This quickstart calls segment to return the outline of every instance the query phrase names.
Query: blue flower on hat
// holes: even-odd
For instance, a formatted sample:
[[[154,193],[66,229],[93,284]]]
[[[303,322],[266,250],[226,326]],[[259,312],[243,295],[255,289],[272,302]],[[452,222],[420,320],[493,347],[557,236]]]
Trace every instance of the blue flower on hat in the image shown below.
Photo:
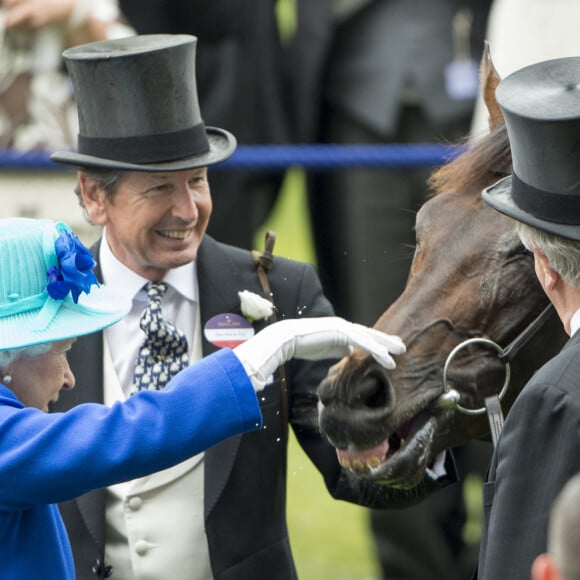
[[[99,285],[96,277],[92,270],[97,265],[90,252],[65,224],[59,224],[60,235],[55,241],[55,248],[59,265],[50,267],[47,271],[49,281],[46,288],[50,296],[56,300],[62,300],[70,293],[76,304],[81,292],[89,293],[92,285]]]

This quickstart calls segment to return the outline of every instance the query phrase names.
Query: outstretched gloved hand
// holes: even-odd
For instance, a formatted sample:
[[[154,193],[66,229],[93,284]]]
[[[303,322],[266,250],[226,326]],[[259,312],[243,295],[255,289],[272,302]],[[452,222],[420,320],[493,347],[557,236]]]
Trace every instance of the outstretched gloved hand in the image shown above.
[[[280,365],[292,358],[315,360],[330,358],[340,358],[349,354],[354,347],[359,347],[369,352],[380,364],[389,369],[395,368],[395,362],[390,355],[405,353],[405,346],[400,338],[359,324],[349,322],[339,317],[288,319],[271,324],[251,338],[233,349],[247,373],[256,391],[263,389],[267,380]]]

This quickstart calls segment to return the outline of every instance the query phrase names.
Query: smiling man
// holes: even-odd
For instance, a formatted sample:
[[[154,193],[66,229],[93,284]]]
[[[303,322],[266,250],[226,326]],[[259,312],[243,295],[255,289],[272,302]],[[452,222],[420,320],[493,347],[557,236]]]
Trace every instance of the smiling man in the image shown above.
[[[64,52],[79,107],[80,134],[78,151],[57,152],[53,159],[79,168],[77,194],[89,220],[103,227],[103,236],[92,249],[98,261],[97,276],[132,299],[130,315],[104,332],[77,341],[68,360],[79,378],[79,388],[59,399],[58,411],[89,401],[111,404],[132,396],[144,377],[150,388],[161,388],[155,376],[142,371],[149,355],[143,352],[143,315],[151,309],[176,329],[176,351],[167,353],[170,364],[192,362],[215,351],[234,334],[243,340],[264,328],[269,321],[245,319],[238,292],[264,295],[251,252],[222,244],[205,234],[212,208],[207,168],[228,158],[236,148],[235,138],[225,130],[204,126],[198,106],[195,79],[195,37],[156,34],[76,47]],[[339,465],[334,448],[319,434],[316,389],[332,361],[296,360],[286,365],[284,382],[276,371],[260,399],[264,428],[250,436],[234,437],[169,470],[92,493],[60,506],[72,541],[78,580],[101,578],[190,580],[266,578],[281,580],[297,578],[286,528],[286,428],[289,421],[300,444],[321,473],[332,497],[375,507],[392,507],[414,502],[448,481],[426,482],[410,494],[359,481]],[[278,318],[323,317],[334,314],[312,265],[276,258],[268,275]],[[157,289],[150,283],[162,282]]]
[[[106,238],[113,255],[132,271],[149,280],[162,280],[169,270],[190,264],[196,259],[197,252],[208,225],[212,209],[212,203],[206,167],[164,173],[118,172],[115,180],[117,184],[114,196],[108,194],[103,185],[104,174],[86,170],[79,172],[79,192],[88,217],[92,223],[106,227]],[[113,172],[107,172],[108,178],[113,177]]]

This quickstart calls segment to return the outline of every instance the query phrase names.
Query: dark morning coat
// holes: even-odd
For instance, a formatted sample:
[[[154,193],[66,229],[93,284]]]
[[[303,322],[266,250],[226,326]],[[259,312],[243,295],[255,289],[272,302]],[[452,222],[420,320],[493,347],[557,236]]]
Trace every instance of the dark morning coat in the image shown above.
[[[547,548],[547,532],[550,509],[554,500],[570,477],[580,471],[580,332],[576,332],[559,354],[537,371],[516,400],[506,419],[501,437],[495,450],[487,480],[484,486],[484,526],[480,550],[478,576],[479,580],[528,579],[533,559]]]
[[[264,391],[264,399],[261,403],[265,430],[227,440],[206,451],[205,458],[205,522],[212,568],[216,580],[254,580],[258,577],[280,580],[297,578],[290,550],[285,514],[286,496],[286,448],[278,440],[284,436],[281,415],[280,385],[278,379]],[[365,505],[396,506],[416,501],[433,485],[429,484],[411,492],[394,493],[381,486],[362,485],[339,467],[334,449],[319,435],[317,427],[317,405],[316,388],[328,368],[327,362],[291,361],[287,366],[291,422],[298,441],[322,474],[330,493],[335,497]],[[221,244],[206,235],[198,253],[197,266],[200,296],[202,327],[214,315],[227,312],[240,313],[238,290],[262,291],[250,252]],[[99,490],[62,505],[61,510],[70,535],[75,555],[78,580],[102,578],[106,567],[103,563],[104,537],[105,493]],[[319,281],[312,266],[276,256],[269,277],[279,318],[332,315],[332,308],[322,293]],[[98,334],[78,340],[70,354],[71,367],[77,378],[77,387],[69,393],[63,393],[59,402],[59,411],[83,401],[102,401],[102,335]],[[204,356],[214,351],[215,347],[203,339]],[[98,248],[93,248],[94,255],[98,256]]]

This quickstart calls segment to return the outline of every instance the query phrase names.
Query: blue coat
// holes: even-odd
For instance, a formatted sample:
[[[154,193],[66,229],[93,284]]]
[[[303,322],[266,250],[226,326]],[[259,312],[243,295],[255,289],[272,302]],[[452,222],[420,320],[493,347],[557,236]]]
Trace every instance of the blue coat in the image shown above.
[[[145,391],[111,407],[92,404],[78,406],[65,413],[45,413],[37,409],[24,407],[9,389],[0,384],[0,575],[3,580],[65,580],[75,578],[71,547],[56,503],[84,494],[90,490],[143,476],[181,462],[228,437],[258,428],[262,425],[260,408],[252,386],[237,358],[230,349],[223,349],[188,369],[171,381],[162,392]]]

